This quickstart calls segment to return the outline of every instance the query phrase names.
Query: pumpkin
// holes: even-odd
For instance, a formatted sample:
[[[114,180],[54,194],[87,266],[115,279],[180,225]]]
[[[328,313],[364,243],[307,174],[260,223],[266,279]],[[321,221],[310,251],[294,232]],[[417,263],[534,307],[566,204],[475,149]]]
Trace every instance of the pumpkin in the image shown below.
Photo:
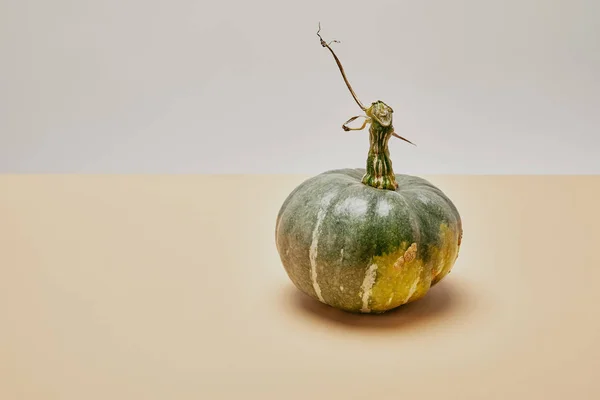
[[[289,194],[283,203],[276,218],[275,237],[277,250],[284,268],[291,281],[302,292],[327,305],[350,312],[381,313],[422,298],[450,272],[458,256],[463,231],[460,215],[454,204],[441,190],[425,179],[415,176],[394,173],[387,143],[392,136],[406,140],[395,133],[392,122],[393,109],[381,101],[374,102],[367,108],[359,101],[347,80],[343,69],[331,47],[321,39],[321,45],[331,51],[354,99],[365,113],[366,121],[360,129],[369,124],[369,138],[370,146],[365,169],[338,169],[327,171],[304,181]],[[341,127],[346,131],[355,129],[345,125],[358,117],[354,117]]]

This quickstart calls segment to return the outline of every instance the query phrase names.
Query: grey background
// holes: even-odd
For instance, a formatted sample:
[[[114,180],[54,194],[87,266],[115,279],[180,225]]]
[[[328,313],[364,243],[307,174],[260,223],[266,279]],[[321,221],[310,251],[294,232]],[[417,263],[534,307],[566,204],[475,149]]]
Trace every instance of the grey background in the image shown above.
[[[364,166],[368,146],[367,131],[342,132],[341,123],[360,112],[347,90],[331,55],[321,47],[315,34],[320,20],[324,38],[342,40],[334,46],[358,95],[365,104],[380,99],[394,108],[396,131],[417,143],[417,148],[393,139],[390,148],[396,172],[414,173],[527,174],[550,173],[600,173],[600,1],[469,0],[441,1],[252,1],[124,0],[84,1],[0,0],[0,172],[255,173],[317,173],[332,168]]]

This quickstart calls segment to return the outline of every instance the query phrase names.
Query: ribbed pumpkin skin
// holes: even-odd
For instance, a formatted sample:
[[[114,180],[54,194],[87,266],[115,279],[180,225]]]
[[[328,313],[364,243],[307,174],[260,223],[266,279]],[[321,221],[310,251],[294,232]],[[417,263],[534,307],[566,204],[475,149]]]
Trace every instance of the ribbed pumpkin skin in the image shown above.
[[[460,215],[453,203],[435,186],[420,177],[395,174],[398,187],[395,191],[374,188],[361,182],[365,169],[342,169],[324,172],[301,183],[285,200],[278,214],[276,224],[276,245],[286,272],[296,287],[308,295],[331,306],[351,312],[374,313],[383,312],[423,297],[431,287],[449,273],[458,255],[462,231]]]

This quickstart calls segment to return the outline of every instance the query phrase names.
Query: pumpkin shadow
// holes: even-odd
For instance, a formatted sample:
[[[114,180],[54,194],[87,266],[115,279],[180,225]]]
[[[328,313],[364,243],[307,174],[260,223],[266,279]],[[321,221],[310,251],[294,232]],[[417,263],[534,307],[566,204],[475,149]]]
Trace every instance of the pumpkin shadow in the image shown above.
[[[427,295],[418,300],[381,314],[367,314],[353,313],[337,309],[322,303],[301,292],[292,285],[287,286],[286,295],[288,299],[288,303],[294,310],[310,318],[315,318],[327,324],[334,324],[360,330],[374,330],[406,328],[410,326],[438,322],[466,307],[469,303],[465,298],[464,286],[459,290],[458,285],[451,280],[440,283],[431,288]]]

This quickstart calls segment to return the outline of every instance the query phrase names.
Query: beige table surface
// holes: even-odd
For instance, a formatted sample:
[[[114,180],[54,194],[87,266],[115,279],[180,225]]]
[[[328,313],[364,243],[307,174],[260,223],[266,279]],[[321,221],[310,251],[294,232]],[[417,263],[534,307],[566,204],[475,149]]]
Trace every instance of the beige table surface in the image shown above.
[[[426,176],[452,199],[463,216],[464,234],[460,256],[452,272],[422,300],[381,316],[347,314],[316,302],[295,290],[281,266],[274,244],[274,224],[279,205],[304,176],[51,176],[0,175],[0,399],[103,399],[513,399],[600,399],[600,177]]]

